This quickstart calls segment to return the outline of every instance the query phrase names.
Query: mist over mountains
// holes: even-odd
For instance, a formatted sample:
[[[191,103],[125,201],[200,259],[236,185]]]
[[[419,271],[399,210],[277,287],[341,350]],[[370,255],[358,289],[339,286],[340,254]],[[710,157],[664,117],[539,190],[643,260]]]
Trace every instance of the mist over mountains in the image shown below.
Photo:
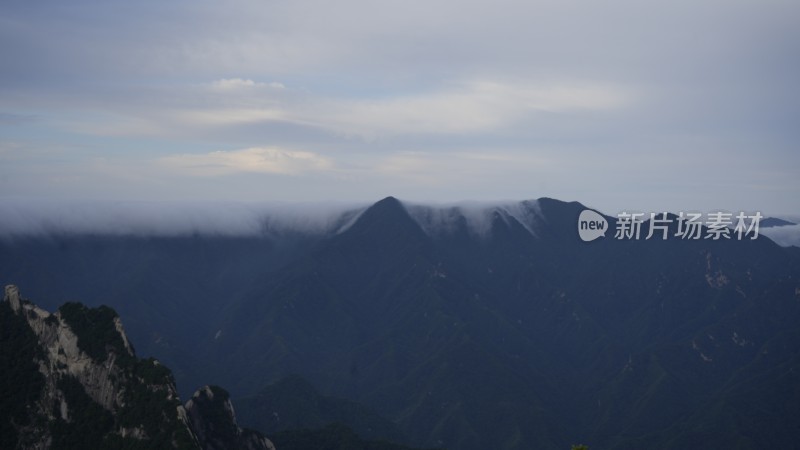
[[[173,202],[33,201],[15,201],[5,200],[0,202],[0,236],[6,238],[18,236],[37,236],[53,234],[84,234],[123,236],[180,236],[197,234],[227,236],[258,236],[277,231],[289,231],[312,234],[323,234],[337,231],[367,206],[353,203],[246,203],[224,202]]]
[[[785,246],[791,246],[800,247],[800,224],[795,224],[793,225],[789,225],[764,229],[762,230],[762,234],[768,237],[780,245]]]
[[[370,205],[365,203],[347,202],[244,203],[228,202],[144,202],[24,200],[2,199],[0,203],[0,239],[56,235],[92,235],[174,237],[193,235],[204,235],[240,237],[289,234],[330,235],[342,232],[354,222]],[[470,201],[438,203],[403,202],[409,214],[429,235],[439,235],[453,232],[463,220],[471,233],[477,236],[486,236],[490,231],[494,213],[499,212],[506,217],[512,217],[533,233],[537,219],[541,214],[535,200],[521,201],[485,202]],[[762,226],[762,233],[784,246],[800,244],[800,224],[771,218],[782,225],[772,227]],[[789,217],[796,222],[799,218]]]
[[[586,244],[577,237],[577,218],[585,206],[546,198],[498,206],[474,204],[437,207],[407,204],[390,197],[368,206],[327,210],[304,228],[251,211],[229,214],[228,223],[250,223],[242,233],[201,232],[185,225],[176,233],[104,233],[90,226],[87,232],[50,232],[58,226],[0,241],[0,281],[25,286],[27,294],[48,309],[76,298],[90,305],[109,304],[119,312],[139,354],[158,357],[173,370],[181,394],[206,384],[224,385],[235,399],[283,398],[269,387],[295,373],[328,398],[347,399],[386,419],[409,445],[458,449],[560,449],[581,441],[597,448],[705,448],[710,445],[755,448],[794,445],[800,420],[800,327],[800,253],[761,236],[755,240],[656,240],[618,241],[609,237]],[[616,219],[606,216],[612,229]]]
[[[288,234],[314,236],[334,235],[342,232],[352,225],[370,205],[353,203],[272,203],[192,202],[51,202],[9,201],[0,201],[0,239],[78,235],[161,237],[176,237],[196,235],[239,237],[274,237]],[[538,213],[536,201],[506,202],[485,202],[466,201],[438,204],[406,203],[408,214],[430,235],[441,235],[451,233],[464,223],[472,235],[485,237],[490,231],[494,213],[499,212],[504,217],[513,218],[533,232]]]

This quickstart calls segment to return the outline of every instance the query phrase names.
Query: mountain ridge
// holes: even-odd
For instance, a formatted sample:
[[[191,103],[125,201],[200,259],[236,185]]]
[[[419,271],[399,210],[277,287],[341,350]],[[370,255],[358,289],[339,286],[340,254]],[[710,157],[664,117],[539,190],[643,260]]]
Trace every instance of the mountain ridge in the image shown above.
[[[796,366],[800,254],[761,237],[755,240],[618,240],[610,237],[583,243],[577,234],[577,218],[584,205],[544,198],[506,209],[480,209],[472,216],[464,208],[429,210],[388,198],[361,212],[349,227],[329,236],[290,242],[271,239],[240,240],[202,237],[161,241],[148,247],[111,241],[89,240],[60,247],[5,246],[0,254],[0,272],[27,278],[35,271],[56,290],[71,285],[63,270],[78,261],[83,273],[126,273],[127,292],[98,280],[97,292],[115,292],[103,299],[130,311],[129,327],[136,330],[148,352],[167,355],[181,382],[197,385],[190,377],[202,374],[208,382],[229,387],[235,398],[251,395],[291,373],[299,373],[324,394],[358,401],[398,424],[413,445],[458,448],[561,448],[580,441],[604,448],[681,443],[683,448],[699,448],[697,422],[713,427],[721,441],[753,449],[764,443],[791,445],[790,429],[780,420],[775,392],[789,392],[793,381],[779,374]],[[749,437],[715,420],[716,416],[749,423]],[[760,419],[746,416],[746,405],[758,405],[765,412]],[[731,413],[717,414],[722,405],[738,405]],[[612,229],[617,218],[605,216]],[[151,289],[153,278],[163,285]],[[749,380],[769,380],[770,386]],[[28,270],[12,270],[19,263]]]

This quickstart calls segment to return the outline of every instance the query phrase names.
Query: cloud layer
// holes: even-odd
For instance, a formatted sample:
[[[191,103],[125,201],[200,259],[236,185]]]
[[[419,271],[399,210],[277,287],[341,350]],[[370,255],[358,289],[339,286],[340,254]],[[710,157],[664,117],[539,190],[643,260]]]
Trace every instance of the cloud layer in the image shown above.
[[[195,234],[234,237],[265,237],[297,233],[309,235],[329,235],[345,231],[370,204],[358,203],[193,202],[169,202],[27,201],[0,199],[0,240],[6,241],[30,237],[47,237],[65,235],[90,235],[175,237]],[[431,236],[445,236],[458,230],[464,224],[477,238],[489,235],[493,220],[516,220],[535,236],[541,224],[542,216],[536,200],[525,201],[433,203],[403,202],[412,218]],[[760,234],[783,246],[800,246],[800,224],[782,227],[762,228]]]
[[[44,236],[64,234],[76,234],[154,236],[182,236],[196,234],[230,236],[262,236],[289,231],[316,234],[337,232],[349,224],[364,209],[365,205],[348,203],[244,203],[222,202],[122,202],[72,201],[66,202],[5,200],[0,202],[0,237],[7,239],[29,236]]]
[[[205,154],[185,154],[169,156],[158,159],[158,163],[168,167],[198,175],[225,175],[240,172],[249,172],[275,174],[294,174],[302,172],[331,169],[331,162],[317,154],[309,152],[284,150],[276,148],[249,148],[235,151],[217,151]]]
[[[794,213],[800,192],[799,105],[800,3],[786,0],[747,1],[681,0],[646,5],[632,0],[456,2],[452,0],[369,2],[360,0],[289,2],[144,1],[126,6],[92,0],[69,2],[6,2],[0,9],[0,54],[5,69],[0,74],[0,197],[201,200],[372,200],[390,194],[412,199],[439,200],[555,197],[579,200],[613,212],[624,209],[758,209],[775,213]]]

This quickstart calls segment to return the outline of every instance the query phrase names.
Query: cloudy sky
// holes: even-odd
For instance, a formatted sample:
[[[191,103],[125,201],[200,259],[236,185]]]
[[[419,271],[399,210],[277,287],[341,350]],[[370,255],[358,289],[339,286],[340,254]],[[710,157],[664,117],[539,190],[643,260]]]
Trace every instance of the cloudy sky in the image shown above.
[[[0,200],[53,202],[68,199],[114,201],[373,201],[390,194],[411,201],[518,200],[545,196],[579,201],[611,213],[623,210],[760,210],[770,214],[800,213],[800,3],[795,0],[551,1],[470,0],[338,1],[36,1],[4,0],[0,12]]]

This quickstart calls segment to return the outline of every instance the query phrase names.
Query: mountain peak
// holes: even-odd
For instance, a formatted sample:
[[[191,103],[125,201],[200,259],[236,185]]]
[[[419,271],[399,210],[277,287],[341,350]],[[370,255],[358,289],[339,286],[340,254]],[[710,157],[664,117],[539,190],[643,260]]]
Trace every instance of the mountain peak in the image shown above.
[[[366,234],[370,235],[375,234],[415,234],[424,235],[420,227],[411,217],[406,208],[399,200],[394,197],[389,196],[375,203],[364,211],[348,231],[349,232],[361,235]]]
[[[14,285],[7,285],[5,288],[5,300],[9,302],[14,312],[18,312],[21,306],[20,302],[19,291],[18,287]]]
[[[338,246],[346,250],[346,254],[373,255],[370,257],[390,258],[402,254],[408,254],[409,249],[426,249],[429,243],[429,238],[420,226],[411,216],[404,205],[394,197],[387,197],[364,210],[351,226],[331,240],[331,245]]]
[[[371,210],[376,211],[393,212],[406,211],[405,207],[401,201],[391,195],[380,200],[367,209],[367,212]]]

